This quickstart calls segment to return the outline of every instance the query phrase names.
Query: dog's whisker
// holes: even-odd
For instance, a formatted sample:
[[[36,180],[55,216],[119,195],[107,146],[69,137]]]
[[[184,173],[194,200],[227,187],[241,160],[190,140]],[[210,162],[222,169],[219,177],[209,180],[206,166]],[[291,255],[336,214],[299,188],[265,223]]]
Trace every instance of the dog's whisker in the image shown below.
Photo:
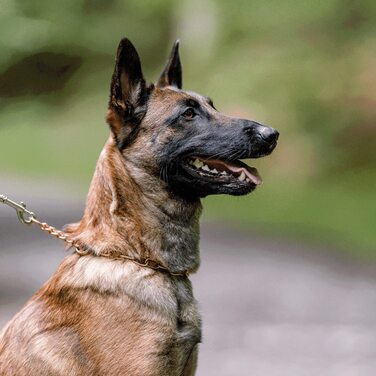
[[[208,159],[211,160],[209,159],[214,159],[224,157],[222,156],[227,156],[228,152],[229,151],[224,151],[217,153],[213,154],[206,158]]]

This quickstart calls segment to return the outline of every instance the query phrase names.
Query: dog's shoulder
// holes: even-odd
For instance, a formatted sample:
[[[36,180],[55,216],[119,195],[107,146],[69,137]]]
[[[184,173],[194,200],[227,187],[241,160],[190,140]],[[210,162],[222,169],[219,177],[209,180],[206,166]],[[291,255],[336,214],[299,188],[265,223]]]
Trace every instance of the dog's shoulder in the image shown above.
[[[42,300],[40,300],[36,294],[8,324],[0,334],[0,375],[8,375],[10,370],[12,370],[12,375],[23,376],[23,375],[36,374],[44,375],[51,374],[61,375],[65,374],[74,375],[91,375],[94,368],[89,359],[81,348],[78,334],[74,328],[60,324],[53,318],[49,314],[48,308]]]

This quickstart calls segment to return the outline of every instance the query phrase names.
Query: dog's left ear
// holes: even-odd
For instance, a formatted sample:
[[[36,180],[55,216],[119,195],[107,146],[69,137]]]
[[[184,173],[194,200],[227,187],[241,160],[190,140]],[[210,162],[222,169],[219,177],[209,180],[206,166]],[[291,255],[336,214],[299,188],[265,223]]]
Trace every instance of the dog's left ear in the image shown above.
[[[180,59],[179,54],[179,39],[174,44],[168,61],[158,81],[157,86],[161,87],[170,86],[174,86],[180,89],[182,88],[182,68]]]
[[[133,44],[126,38],[120,41],[117,52],[114,71],[112,77],[109,110],[107,117],[107,121],[109,124],[119,148],[124,148],[125,145],[133,139],[137,131],[137,126],[141,121],[146,112],[147,90],[145,81],[142,72],[140,58]]]

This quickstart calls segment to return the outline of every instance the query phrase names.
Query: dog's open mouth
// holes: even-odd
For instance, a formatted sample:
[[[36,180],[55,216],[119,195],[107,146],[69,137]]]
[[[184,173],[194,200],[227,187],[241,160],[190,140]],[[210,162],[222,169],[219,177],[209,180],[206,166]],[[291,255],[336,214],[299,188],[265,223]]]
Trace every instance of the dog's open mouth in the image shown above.
[[[201,157],[192,156],[186,159],[185,164],[188,169],[199,176],[218,183],[223,183],[223,184],[236,182],[237,184],[255,186],[262,184],[262,180],[256,168],[247,165],[239,160],[229,162],[216,159],[205,159]]]

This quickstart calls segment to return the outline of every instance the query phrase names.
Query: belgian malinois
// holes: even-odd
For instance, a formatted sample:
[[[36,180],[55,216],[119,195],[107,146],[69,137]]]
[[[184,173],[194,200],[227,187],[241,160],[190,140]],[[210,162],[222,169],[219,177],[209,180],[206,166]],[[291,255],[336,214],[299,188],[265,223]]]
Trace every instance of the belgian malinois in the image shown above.
[[[182,70],[178,51],[179,43],[175,43],[165,69],[156,84],[147,85],[144,79],[138,54],[129,39],[123,39],[118,48],[112,81],[107,119],[111,132],[98,161],[87,199],[86,208],[81,222],[67,226],[66,231],[78,246],[78,250],[65,258],[57,271],[5,328],[0,337],[0,374],[10,376],[74,375],[87,376],[99,375],[166,376],[194,375],[197,363],[197,348],[201,338],[201,322],[188,275],[199,268],[199,218],[201,210],[200,199],[211,194],[244,195],[254,190],[262,181],[256,169],[243,163],[239,159],[260,157],[270,154],[276,145],[278,134],[276,130],[253,121],[229,117],[218,112],[209,98],[192,92],[182,90]]]

